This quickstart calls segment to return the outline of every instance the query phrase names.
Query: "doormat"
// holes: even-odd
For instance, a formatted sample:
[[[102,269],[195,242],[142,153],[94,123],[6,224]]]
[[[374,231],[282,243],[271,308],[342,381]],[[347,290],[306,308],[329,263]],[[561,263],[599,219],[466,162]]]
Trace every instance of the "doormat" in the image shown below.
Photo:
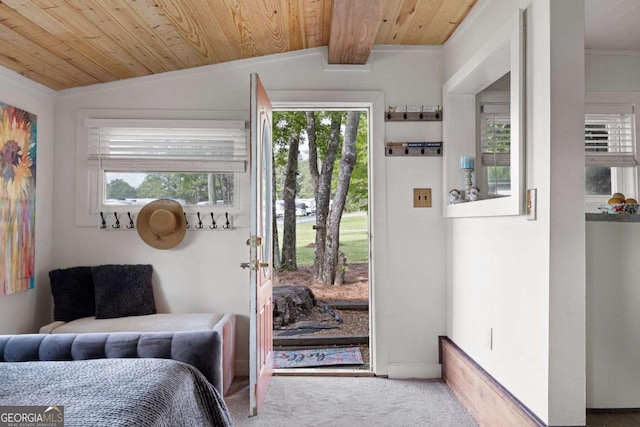
[[[321,366],[342,365],[358,365],[363,364],[362,354],[359,347],[351,347],[347,348],[331,348],[300,350],[274,351],[274,368],[297,368]]]

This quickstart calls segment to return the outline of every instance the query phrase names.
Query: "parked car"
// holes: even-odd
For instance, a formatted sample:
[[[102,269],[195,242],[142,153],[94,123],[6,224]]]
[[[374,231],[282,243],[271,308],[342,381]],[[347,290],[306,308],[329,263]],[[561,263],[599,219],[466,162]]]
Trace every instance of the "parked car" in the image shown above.
[[[307,210],[308,208],[306,204],[304,203],[296,203],[296,216],[306,216],[309,214]]]
[[[277,202],[276,200],[275,210],[275,214],[277,218],[283,217],[284,213],[284,201],[282,201],[278,200]]]
[[[309,199],[302,199],[297,202],[306,204],[307,208],[307,215],[314,215],[316,211],[316,201],[313,197]]]

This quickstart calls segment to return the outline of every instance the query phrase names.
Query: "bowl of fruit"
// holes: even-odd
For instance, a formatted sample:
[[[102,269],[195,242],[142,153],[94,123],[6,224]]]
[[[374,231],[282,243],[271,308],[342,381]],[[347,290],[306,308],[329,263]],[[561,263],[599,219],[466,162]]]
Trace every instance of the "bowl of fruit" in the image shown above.
[[[615,193],[609,199],[606,204],[600,206],[599,208],[603,213],[612,214],[637,214],[638,210],[638,202],[633,198],[627,198],[621,193]]]

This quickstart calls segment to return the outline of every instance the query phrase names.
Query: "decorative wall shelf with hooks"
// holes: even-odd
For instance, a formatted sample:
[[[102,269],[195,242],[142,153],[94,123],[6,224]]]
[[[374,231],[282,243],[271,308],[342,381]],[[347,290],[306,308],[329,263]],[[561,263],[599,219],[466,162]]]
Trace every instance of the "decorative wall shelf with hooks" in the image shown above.
[[[395,156],[399,157],[408,156],[442,156],[443,150],[443,142],[385,142],[385,156]]]
[[[187,231],[228,231],[234,229],[233,224],[233,216],[226,212],[223,214],[211,212],[205,213],[198,212],[191,214],[184,213]],[[99,229],[104,230],[135,230],[135,219],[136,215],[129,212],[100,212],[98,220]]]
[[[420,107],[405,106],[397,107],[393,106],[389,106],[388,110],[385,113],[385,121],[441,121],[443,113],[441,106],[433,107],[418,106]]]

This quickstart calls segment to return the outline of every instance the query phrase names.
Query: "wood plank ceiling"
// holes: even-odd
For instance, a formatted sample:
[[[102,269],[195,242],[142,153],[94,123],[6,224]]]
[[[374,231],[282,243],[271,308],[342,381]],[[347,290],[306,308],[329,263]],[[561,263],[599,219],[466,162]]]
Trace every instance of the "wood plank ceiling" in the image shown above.
[[[444,43],[467,15],[477,0],[0,0],[0,64],[50,88],[59,90],[260,56],[328,45],[330,63],[343,64],[365,63],[373,44],[437,45]]]

